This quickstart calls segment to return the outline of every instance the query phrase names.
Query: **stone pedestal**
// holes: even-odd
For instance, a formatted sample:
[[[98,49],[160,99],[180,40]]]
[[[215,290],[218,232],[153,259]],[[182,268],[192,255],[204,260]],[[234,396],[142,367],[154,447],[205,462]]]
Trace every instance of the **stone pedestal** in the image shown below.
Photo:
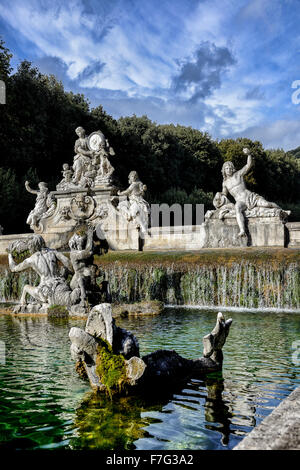
[[[206,221],[204,225],[206,236],[203,248],[225,248],[238,247],[255,246],[253,247],[266,246],[282,247],[286,246],[287,238],[286,234],[287,230],[284,222],[278,217],[256,217],[246,219],[246,230],[247,236],[241,237],[238,236],[239,230],[235,217],[230,218],[225,218],[224,220],[212,219]]]
[[[300,222],[291,222],[286,224],[287,229],[289,234],[288,240],[289,244],[288,246],[292,248],[300,248]]]
[[[127,221],[124,216],[117,211],[112,201],[116,194],[116,187],[97,187],[92,190],[85,189],[53,192],[56,202],[56,207],[54,213],[48,217],[41,219],[39,227],[35,232],[41,234],[50,248],[59,249],[67,248],[68,241],[72,233],[82,224],[88,224],[94,226],[98,238],[104,242],[107,242],[109,248],[113,250],[122,250],[126,249],[139,250],[139,233],[135,225]]]

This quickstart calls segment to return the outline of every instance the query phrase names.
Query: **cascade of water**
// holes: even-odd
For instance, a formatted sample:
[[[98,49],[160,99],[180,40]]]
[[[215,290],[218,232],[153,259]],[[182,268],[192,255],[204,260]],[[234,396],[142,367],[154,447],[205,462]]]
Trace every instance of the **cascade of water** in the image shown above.
[[[113,302],[132,302],[146,300],[160,300],[167,304],[181,305],[218,306],[253,309],[276,308],[300,309],[300,268],[296,261],[282,266],[241,260],[240,262],[217,264],[210,263],[179,265],[175,263],[167,265],[157,265],[150,264],[133,265],[117,262],[101,266],[101,279],[108,281],[111,295]],[[13,274],[7,269],[2,269],[0,276],[0,302],[19,300],[25,284],[35,285],[38,280],[37,276],[31,271]]]

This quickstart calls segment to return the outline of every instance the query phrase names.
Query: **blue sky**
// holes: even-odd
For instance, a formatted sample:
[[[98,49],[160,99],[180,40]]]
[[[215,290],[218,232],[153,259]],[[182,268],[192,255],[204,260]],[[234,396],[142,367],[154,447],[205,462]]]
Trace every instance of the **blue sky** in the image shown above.
[[[266,148],[282,147],[286,150],[300,146],[300,105],[292,104],[292,83],[300,78],[300,0],[60,0],[0,0],[0,34],[14,55],[13,64],[15,68],[22,59],[28,59],[44,73],[53,73],[64,83],[65,89],[83,93],[89,98],[93,107],[102,104],[105,110],[116,118],[134,114],[139,116],[145,114],[158,123],[172,123],[190,126],[208,132],[214,138],[233,138],[241,136],[261,140]]]

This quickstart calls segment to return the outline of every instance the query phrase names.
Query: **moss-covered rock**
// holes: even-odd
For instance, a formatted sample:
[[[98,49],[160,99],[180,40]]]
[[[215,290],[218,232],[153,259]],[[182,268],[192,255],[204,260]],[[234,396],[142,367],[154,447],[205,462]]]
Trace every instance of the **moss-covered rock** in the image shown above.
[[[114,354],[111,345],[106,341],[102,339],[98,339],[99,344],[97,350],[96,368],[96,372],[99,378],[101,383],[105,386],[109,394],[111,395],[115,392],[120,393],[125,390],[126,386],[128,383],[126,371],[126,363],[124,357],[120,354]]]
[[[67,308],[65,306],[57,305],[53,305],[49,307],[48,308],[47,313],[48,317],[57,318],[65,318],[69,317],[69,313]]]

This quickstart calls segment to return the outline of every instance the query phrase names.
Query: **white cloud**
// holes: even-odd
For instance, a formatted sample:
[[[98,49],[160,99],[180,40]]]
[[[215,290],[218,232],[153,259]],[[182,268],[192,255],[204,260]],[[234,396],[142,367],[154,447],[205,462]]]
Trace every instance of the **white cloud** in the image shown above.
[[[297,79],[297,63],[300,45],[296,10],[292,16],[287,9],[296,3],[277,0],[223,0],[220,8],[220,0],[185,1],[179,0],[167,0],[142,2],[135,0],[106,0],[88,2],[92,7],[88,9],[83,0],[43,0],[13,0],[8,4],[0,1],[0,16],[13,28],[20,43],[25,39],[35,45],[33,60],[53,59],[53,64],[62,61],[61,69],[67,86],[74,84],[82,92],[93,97],[116,117],[122,114],[146,114],[158,122],[176,122],[206,130],[216,137],[226,137],[246,133],[260,139],[268,146],[274,146],[280,141],[280,146],[298,146],[300,139],[296,119],[292,120],[293,110],[290,101],[290,84]],[[193,55],[205,40],[232,51],[236,63],[220,74],[221,87],[211,88],[211,95],[193,104],[187,102],[195,93],[197,87],[194,82],[188,83],[186,87],[175,95],[173,84],[180,71],[181,64]],[[261,90],[256,99],[246,99],[255,88]]]
[[[299,146],[300,142],[300,122],[296,120],[277,120],[275,122],[252,127],[236,134],[236,137],[247,137],[254,140],[258,140],[262,142],[265,148],[282,148],[285,150],[290,150]]]

